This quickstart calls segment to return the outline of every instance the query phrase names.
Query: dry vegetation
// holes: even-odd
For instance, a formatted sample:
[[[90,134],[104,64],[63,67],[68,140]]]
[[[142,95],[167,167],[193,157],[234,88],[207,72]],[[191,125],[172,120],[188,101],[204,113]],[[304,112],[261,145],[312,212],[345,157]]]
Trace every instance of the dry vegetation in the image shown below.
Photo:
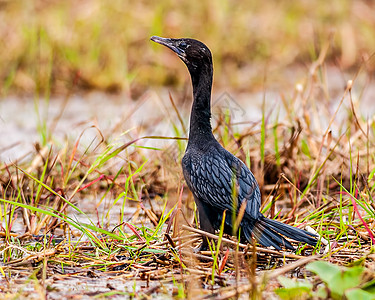
[[[305,75],[291,92],[279,89],[284,117],[280,119],[277,107],[239,128],[225,110],[214,121],[214,131],[221,143],[250,166],[261,185],[264,214],[289,224],[317,232],[321,239],[316,247],[295,244],[297,253],[275,251],[254,245],[241,245],[235,238],[216,233],[211,251],[196,253],[192,250],[200,243],[193,200],[182,179],[180,160],[184,150],[187,123],[176,109],[169,114],[175,137],[140,137],[115,130],[105,137],[97,127],[97,136],[89,146],[83,146],[79,137],[61,146],[55,144],[52,131],[37,146],[32,158],[10,164],[0,163],[0,293],[7,298],[56,298],[77,296],[150,298],[155,296],[202,299],[254,298],[279,296],[285,299],[334,298],[358,299],[358,293],[373,300],[375,263],[374,243],[375,213],[375,116],[361,117],[358,106],[371,81],[374,63],[371,53],[375,50],[373,2],[359,1],[302,1],[291,4],[287,1],[274,1],[263,4],[250,3],[231,7],[224,1],[214,3],[184,1],[178,6],[165,0],[158,3],[113,1],[106,3],[99,1],[35,1],[2,1],[0,32],[6,39],[0,59],[5,67],[0,70],[3,94],[22,93],[48,97],[52,92],[64,94],[68,102],[71,94],[82,88],[129,91],[139,93],[146,84],[175,83],[187,77],[177,60],[175,70],[164,70],[168,53],[156,64],[157,57],[147,39],[150,34],[203,36],[215,54],[217,84],[223,88],[223,82],[242,91],[252,81],[255,89],[264,85],[265,79],[244,63],[253,62],[256,71],[269,64],[268,81],[281,82],[272,72],[300,63],[306,66]],[[326,66],[333,63],[344,69],[351,68],[356,72],[338,94],[338,100],[333,104],[326,76]],[[314,269],[313,261],[326,261],[344,267],[339,285],[344,287],[347,280],[353,284],[341,293],[333,288],[330,281]],[[171,142],[167,149],[147,149],[142,142],[152,138]],[[122,134],[124,143],[120,145],[110,142]],[[207,28],[192,21],[205,17]],[[325,274],[333,274],[335,269],[326,269]],[[292,282],[281,276],[300,279]],[[224,74],[231,74],[230,82]]]
[[[216,71],[222,75],[217,77],[215,82],[221,86],[228,84],[238,90],[260,89],[264,79],[258,76],[266,64],[273,82],[283,80],[285,68],[295,64],[306,66],[316,59],[323,44],[329,42],[331,46],[328,56],[330,63],[338,64],[342,69],[357,68],[375,49],[375,24],[374,3],[370,1],[306,1],[269,1],[265,3],[254,1],[182,1],[176,2],[165,0],[157,1],[131,1],[117,0],[111,1],[89,0],[84,1],[22,0],[13,1],[1,0],[0,5],[0,30],[2,54],[0,58],[0,70],[1,90],[3,94],[18,93],[49,95],[50,91],[59,92],[71,89],[72,82],[77,81],[78,88],[95,88],[110,91],[125,90],[135,96],[143,93],[144,89],[152,84],[172,84],[184,82],[184,70],[179,63],[170,61],[171,54],[149,44],[148,38],[153,35],[181,37],[186,36],[201,37],[214,53]],[[166,61],[171,66],[166,71]],[[156,50],[160,55],[155,55]]]

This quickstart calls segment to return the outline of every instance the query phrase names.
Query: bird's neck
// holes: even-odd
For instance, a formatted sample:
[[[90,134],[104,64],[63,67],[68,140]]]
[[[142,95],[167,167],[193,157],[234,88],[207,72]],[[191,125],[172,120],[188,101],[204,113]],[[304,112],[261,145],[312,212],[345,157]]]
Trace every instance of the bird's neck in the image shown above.
[[[202,68],[199,73],[191,72],[191,76],[193,88],[193,102],[190,119],[189,143],[193,143],[197,142],[202,143],[202,141],[207,142],[207,139],[211,139],[214,138],[212,133],[211,122],[211,97],[212,81],[213,73],[212,66],[207,66],[206,68]]]

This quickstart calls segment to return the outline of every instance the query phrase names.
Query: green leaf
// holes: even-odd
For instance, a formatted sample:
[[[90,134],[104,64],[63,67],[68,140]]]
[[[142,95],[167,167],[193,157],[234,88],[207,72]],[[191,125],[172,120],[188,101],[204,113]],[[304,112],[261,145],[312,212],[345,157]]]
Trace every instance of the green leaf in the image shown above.
[[[307,144],[306,140],[302,140],[301,143],[301,147],[302,153],[303,153],[310,158],[311,158],[311,157],[308,144]]]
[[[278,296],[282,299],[303,299],[307,298],[307,295],[311,293],[312,288],[312,284],[304,280],[305,281],[298,281],[294,279],[286,278],[288,277],[279,276],[278,279],[279,283],[284,286],[284,288],[280,288],[275,291]]]
[[[352,288],[359,286],[361,282],[361,275],[363,272],[363,268],[361,267],[354,267],[352,268],[347,268],[342,271],[338,274],[336,275],[327,283],[328,287],[332,292],[337,294],[341,296],[344,295],[345,291]]]
[[[349,268],[341,268],[327,262],[321,261],[317,261],[307,265],[306,269],[315,273],[326,283],[332,294],[333,298],[341,298],[344,294],[346,290],[354,288],[360,285],[362,276],[361,276],[364,270],[364,268],[360,266]]]
[[[324,261],[315,261],[306,266],[306,269],[316,274],[320,277],[321,280],[328,284],[332,279],[333,278],[341,273],[341,269],[339,267]]]
[[[313,288],[312,284],[307,281],[297,281],[297,280],[281,276],[277,276],[279,277],[277,278],[281,285],[288,289],[299,287],[305,287],[311,289]]]
[[[366,283],[362,286],[362,289],[370,293],[375,294],[375,279]]]
[[[351,289],[345,292],[345,295],[348,300],[374,300],[375,298],[375,294],[371,293],[368,292],[358,288],[354,289]]]
[[[307,299],[308,294],[310,294],[310,289],[306,287],[297,287],[293,288],[280,288],[275,290],[275,292],[280,298],[284,300],[301,299]]]
[[[375,169],[373,169],[368,178],[368,181],[371,181],[375,174]]]
[[[328,298],[328,294],[326,286],[320,286],[317,291],[316,294],[316,296],[320,299],[326,299]]]

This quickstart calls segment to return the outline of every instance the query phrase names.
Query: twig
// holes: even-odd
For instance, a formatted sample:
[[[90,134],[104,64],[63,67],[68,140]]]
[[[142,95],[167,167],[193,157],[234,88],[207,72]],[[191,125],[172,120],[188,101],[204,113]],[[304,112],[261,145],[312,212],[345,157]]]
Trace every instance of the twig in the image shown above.
[[[299,255],[293,254],[289,254],[287,253],[274,250],[257,247],[257,250],[264,253],[273,254],[282,257],[292,258],[296,259],[300,259],[304,257]],[[212,239],[218,240],[219,237],[215,235],[195,228],[186,226],[187,225],[182,225],[182,229],[183,229],[197,233],[201,233],[200,234]],[[251,249],[251,246],[236,242],[226,238],[222,238],[222,241],[232,245],[238,246],[243,249],[247,249],[249,246]]]

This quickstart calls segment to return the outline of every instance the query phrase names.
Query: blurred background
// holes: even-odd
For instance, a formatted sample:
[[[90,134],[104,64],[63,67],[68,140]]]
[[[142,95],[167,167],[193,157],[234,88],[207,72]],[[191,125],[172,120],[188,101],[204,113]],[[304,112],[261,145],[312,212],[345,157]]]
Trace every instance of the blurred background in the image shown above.
[[[212,50],[214,61],[214,85],[213,104],[222,108],[235,107],[237,113],[232,116],[233,121],[244,124],[245,129],[253,122],[259,122],[262,114],[262,99],[266,100],[265,113],[282,119],[288,109],[302,114],[301,101],[295,101],[297,94],[305,94],[314,108],[308,113],[317,120],[327,121],[335,110],[349,79],[357,78],[353,89],[354,103],[358,100],[361,115],[375,113],[375,105],[371,105],[375,91],[372,76],[375,69],[375,2],[362,0],[303,1],[275,0],[266,1],[208,0],[155,1],[101,0],[62,1],[50,0],[0,0],[0,159],[8,163],[34,151],[35,142],[45,145],[52,140],[60,147],[84,133],[85,145],[89,145],[94,137],[111,142],[120,134],[127,132],[126,141],[145,135],[176,136],[185,137],[191,103],[191,82],[185,67],[173,52],[150,41],[152,35],[167,37],[192,37],[202,41]],[[170,99],[173,99],[185,123],[177,126],[180,122]],[[161,140],[147,141],[147,146],[162,147]],[[213,115],[215,122],[220,116],[214,106]],[[312,81],[315,88],[307,88]],[[94,126],[98,131],[86,130]],[[344,104],[350,109],[350,101]],[[342,129],[339,123],[336,133]]]
[[[126,92],[131,98],[136,99],[152,86],[181,86],[187,82],[186,71],[171,53],[149,41],[150,36],[155,35],[166,37],[193,37],[204,41],[214,53],[215,73],[215,86],[222,88],[229,87],[238,91],[251,91],[261,89],[266,71],[268,81],[280,86],[295,79],[297,69],[305,73],[312,62],[316,60],[322,48],[328,44],[327,63],[337,66],[342,70],[356,70],[375,50],[375,2],[362,0],[302,1],[277,0],[257,1],[221,0],[217,1],[199,0],[181,0],[139,1],[117,0],[106,1],[98,0],[65,1],[43,0],[0,0],[0,89],[3,98],[9,94],[43,96],[65,93],[73,87],[79,90],[99,90],[113,93]],[[375,64],[371,60],[365,67],[373,71]]]

